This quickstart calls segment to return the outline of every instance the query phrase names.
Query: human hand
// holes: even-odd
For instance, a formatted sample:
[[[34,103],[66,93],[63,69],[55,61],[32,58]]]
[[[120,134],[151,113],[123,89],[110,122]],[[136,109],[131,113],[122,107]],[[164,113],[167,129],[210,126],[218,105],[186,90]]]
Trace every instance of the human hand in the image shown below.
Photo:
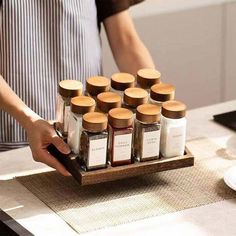
[[[42,162],[55,169],[60,173],[65,176],[70,176],[70,174],[60,162],[53,156],[47,151],[47,147],[51,144],[53,144],[61,153],[65,154],[69,154],[71,150],[70,149],[68,145],[57,135],[52,125],[48,122],[42,119],[38,119],[35,121],[31,122],[31,124],[26,129],[28,137],[29,144],[32,152],[33,158],[36,162]]]

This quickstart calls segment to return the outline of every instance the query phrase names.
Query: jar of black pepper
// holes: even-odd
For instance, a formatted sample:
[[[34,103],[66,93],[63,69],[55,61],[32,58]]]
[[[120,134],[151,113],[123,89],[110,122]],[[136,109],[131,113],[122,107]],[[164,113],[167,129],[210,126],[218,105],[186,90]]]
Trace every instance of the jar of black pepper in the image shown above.
[[[128,164],[132,163],[133,159],[132,158],[132,147],[133,129],[132,125],[133,121],[133,114],[130,110],[123,108],[115,108],[111,110],[110,110],[108,114],[109,128],[109,143],[108,147],[109,151],[109,160],[111,164],[111,166],[115,166]]]
[[[160,106],[159,106],[152,104],[144,104],[137,107],[136,117],[135,124],[134,147],[134,154],[138,161],[144,161],[158,159],[159,157],[160,135]]]
[[[150,96],[150,103],[156,104],[158,105],[162,105],[162,103],[171,100],[173,100],[175,96],[175,87],[173,85],[164,83],[159,83],[161,84],[156,84],[151,87]]]
[[[61,132],[64,136],[66,136],[68,131],[68,122],[70,107],[70,102],[72,97],[78,96],[82,95],[82,92],[83,86],[81,82],[74,80],[64,80],[59,82],[59,91],[57,99],[56,111],[56,115],[57,127]]]
[[[80,151],[79,158],[82,167],[86,170],[91,170],[103,168],[107,168],[107,144],[108,140],[107,125],[107,116],[102,113],[96,112],[90,112],[83,115],[82,125],[83,129],[81,136],[80,147]]]
[[[140,69],[137,73],[137,82],[138,86],[139,86],[144,89],[148,91],[148,93],[150,92],[150,88],[155,84],[156,84],[160,83],[161,73],[158,71],[154,69],[150,68],[146,68],[144,69]]]
[[[97,100],[97,111],[103,112],[104,113],[108,113],[110,109],[117,108],[121,107],[121,96],[113,92],[104,92],[99,94],[98,93]]]
[[[96,102],[97,98],[97,95],[103,92],[111,91],[110,90],[110,79],[107,78],[103,76],[95,76],[88,78],[86,81],[86,88],[85,95],[92,97]]]
[[[111,91],[116,93],[120,95],[122,98],[122,102],[123,100],[124,91],[128,88],[134,87],[135,85],[135,78],[132,74],[126,73],[116,73],[112,75],[111,80]]]

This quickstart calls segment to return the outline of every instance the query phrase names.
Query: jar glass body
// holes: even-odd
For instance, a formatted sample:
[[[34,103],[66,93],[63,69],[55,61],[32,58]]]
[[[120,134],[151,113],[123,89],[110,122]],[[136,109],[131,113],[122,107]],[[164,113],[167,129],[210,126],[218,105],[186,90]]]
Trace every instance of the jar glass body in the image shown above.
[[[145,123],[138,120],[136,120],[135,123],[135,135],[133,147],[134,149],[134,155],[138,161],[143,161],[154,160],[159,158],[160,142],[160,123]]]
[[[161,115],[161,136],[160,147],[160,151],[163,157],[169,158],[172,157],[180,156],[184,155],[186,138],[186,119],[185,117],[178,119],[171,119]]]
[[[157,101],[153,99],[150,97],[149,99],[149,103],[160,106],[162,106],[162,103],[164,102],[158,101]]]
[[[108,133],[106,130],[101,132],[91,132],[84,129],[83,129],[81,134],[79,158],[81,165],[86,171],[98,169],[107,167],[107,151]]]
[[[109,160],[111,164],[111,166],[117,166],[121,165],[130,164],[133,162],[132,153],[132,149],[133,131],[133,127],[131,126],[123,128],[115,128],[110,125],[108,126],[109,134],[109,142],[108,146],[109,154]]]

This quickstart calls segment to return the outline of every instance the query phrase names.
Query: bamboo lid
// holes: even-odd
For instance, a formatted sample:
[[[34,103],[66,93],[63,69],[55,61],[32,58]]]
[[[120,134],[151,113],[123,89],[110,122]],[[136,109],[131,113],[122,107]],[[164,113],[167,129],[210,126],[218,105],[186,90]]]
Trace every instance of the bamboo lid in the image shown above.
[[[124,95],[124,101],[127,105],[132,107],[136,107],[140,105],[148,102],[148,92],[141,88],[129,88],[125,90]]]
[[[105,113],[108,113],[110,109],[121,107],[121,96],[113,92],[104,92],[99,94],[98,93],[97,100],[97,105],[100,110]]]
[[[93,98],[86,96],[78,96],[71,99],[71,111],[74,113],[78,114],[82,114],[82,115],[89,112],[93,112],[95,108],[95,100]]]
[[[156,123],[160,121],[160,113],[161,107],[153,104],[144,104],[137,107],[136,116],[137,120],[138,120],[145,123]]]
[[[84,129],[89,131],[92,132],[100,132],[104,131],[107,127],[107,116],[105,114],[98,112],[92,112],[88,113],[85,113],[87,114],[83,115],[82,125]]]
[[[105,92],[110,90],[110,79],[107,78],[102,76],[93,76],[95,77],[91,77],[86,80],[86,89],[89,94],[93,96],[97,96],[100,93]]]
[[[148,68],[144,68],[146,69],[142,69],[137,72],[137,81],[140,86],[145,89],[150,87],[155,84],[160,83],[160,81],[161,73],[158,71],[154,69]]]
[[[186,111],[186,105],[183,103],[179,101],[171,100],[173,101],[167,101],[162,104],[162,109],[161,114],[165,117],[173,119],[177,119],[185,117]]]
[[[123,128],[130,127],[132,125],[133,121],[133,112],[127,109],[123,108],[113,108],[115,109],[111,109],[108,114],[108,120],[110,125],[115,128]]]
[[[161,84],[156,84],[151,87],[150,96],[153,100],[163,102],[170,100],[173,100],[175,95],[175,88],[174,86],[170,84],[160,83]]]
[[[74,80],[63,80],[59,82],[59,94],[63,97],[67,97],[72,98],[70,97],[80,96],[82,93],[83,85],[80,81]]]
[[[111,87],[116,90],[123,91],[128,88],[134,87],[135,82],[135,78],[132,74],[126,73],[116,73],[112,75],[111,80]]]

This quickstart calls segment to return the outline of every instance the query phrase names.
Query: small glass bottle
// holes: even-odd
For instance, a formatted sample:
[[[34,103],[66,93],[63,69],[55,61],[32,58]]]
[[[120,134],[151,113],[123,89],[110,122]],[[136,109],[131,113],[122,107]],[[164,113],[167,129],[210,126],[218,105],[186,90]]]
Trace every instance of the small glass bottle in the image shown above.
[[[163,102],[171,100],[173,100],[175,96],[175,88],[174,86],[170,84],[160,83],[161,84],[156,84],[151,87],[150,96],[150,103],[159,105],[161,106]]]
[[[99,111],[104,113],[108,113],[110,109],[117,108],[121,107],[121,96],[113,92],[104,92],[99,94],[98,93],[97,100],[97,111]]]
[[[170,157],[181,156],[184,154],[186,138],[186,120],[185,116],[186,110],[186,105],[183,103],[178,101],[172,100],[174,101],[169,101],[165,102],[162,104],[161,115],[161,134],[160,151],[163,157],[170,158]]]
[[[107,92],[110,91],[110,79],[107,78],[102,76],[95,76],[88,78],[86,81],[86,88],[85,95],[92,97],[96,102],[97,99],[97,95],[103,92]]]
[[[111,166],[116,166],[128,164],[132,163],[132,143],[133,129],[132,125],[133,121],[133,114],[130,110],[123,108],[115,108],[111,110],[110,110],[108,114],[109,128],[109,143],[108,147],[109,151],[109,160],[111,164]]]
[[[105,114],[97,112],[90,112],[83,115],[82,125],[83,129],[81,136],[80,147],[80,151],[79,158],[82,167],[86,170],[91,170],[103,168],[107,168],[107,145],[108,141],[107,124],[107,117]]]
[[[137,107],[136,118],[135,123],[134,148],[134,155],[138,161],[145,161],[157,159],[159,158],[160,134],[160,106],[159,106],[152,104],[144,104]]]
[[[152,86],[161,82],[160,80],[161,76],[161,73],[158,71],[154,69],[148,68],[143,68],[145,69],[140,69],[137,73],[137,82],[138,86],[144,89],[149,93],[150,91],[151,86]]]
[[[124,95],[124,102],[123,107],[132,110],[135,115],[136,112],[136,108],[140,105],[144,104],[148,102],[148,92],[141,88],[129,88],[125,90]]]
[[[116,73],[112,75],[111,80],[111,91],[117,93],[122,97],[122,102],[123,100],[124,91],[128,88],[134,87],[135,83],[135,78],[132,74],[126,73]]]
[[[79,154],[80,140],[82,125],[82,116],[87,113],[89,112],[93,112],[95,108],[95,101],[93,98],[86,96],[78,96],[71,99],[71,111],[69,116],[69,120],[68,135],[67,141],[71,149],[75,154]]]
[[[82,95],[82,92],[83,86],[81,82],[74,80],[64,80],[59,82],[59,92],[57,97],[56,114],[57,127],[61,133],[65,136],[67,136],[68,128],[68,122],[70,107],[70,102],[72,97],[78,96]]]

